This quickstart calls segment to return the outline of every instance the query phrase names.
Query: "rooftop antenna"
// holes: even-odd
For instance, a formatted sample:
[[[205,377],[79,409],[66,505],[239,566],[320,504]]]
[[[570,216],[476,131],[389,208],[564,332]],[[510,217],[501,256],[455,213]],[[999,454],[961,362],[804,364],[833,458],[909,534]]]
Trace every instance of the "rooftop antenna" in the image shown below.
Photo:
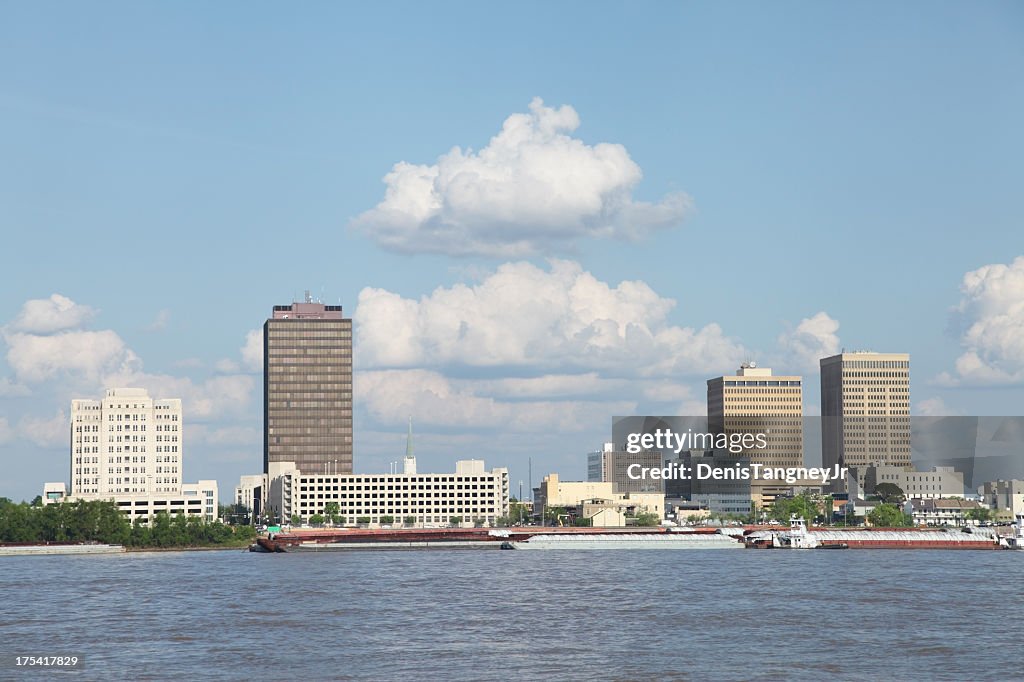
[[[308,303],[312,303],[312,299],[311,295],[310,290],[306,289],[305,292],[305,303],[310,304]]]

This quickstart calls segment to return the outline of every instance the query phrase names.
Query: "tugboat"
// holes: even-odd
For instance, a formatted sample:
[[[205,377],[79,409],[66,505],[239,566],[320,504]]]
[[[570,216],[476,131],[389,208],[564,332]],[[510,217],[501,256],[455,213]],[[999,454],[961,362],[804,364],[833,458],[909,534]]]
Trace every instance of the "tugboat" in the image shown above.
[[[813,549],[819,546],[818,540],[809,533],[807,529],[805,520],[794,513],[790,519],[790,527],[788,532],[780,533],[776,537],[777,546],[781,548],[798,549]]]
[[[1024,514],[1016,514],[1016,523],[1012,526],[1014,533],[1013,535],[1003,538],[1004,546],[1008,549],[1020,550],[1024,548]]]

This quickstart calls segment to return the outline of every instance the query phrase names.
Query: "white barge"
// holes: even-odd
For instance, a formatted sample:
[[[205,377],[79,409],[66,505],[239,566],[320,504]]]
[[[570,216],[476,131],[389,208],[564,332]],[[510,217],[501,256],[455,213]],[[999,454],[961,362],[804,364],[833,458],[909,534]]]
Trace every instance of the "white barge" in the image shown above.
[[[745,546],[740,539],[717,533],[671,533],[655,534],[625,533],[589,534],[537,534],[525,540],[506,541],[502,544],[501,549],[532,550],[581,549],[591,550],[618,549],[741,549]]]

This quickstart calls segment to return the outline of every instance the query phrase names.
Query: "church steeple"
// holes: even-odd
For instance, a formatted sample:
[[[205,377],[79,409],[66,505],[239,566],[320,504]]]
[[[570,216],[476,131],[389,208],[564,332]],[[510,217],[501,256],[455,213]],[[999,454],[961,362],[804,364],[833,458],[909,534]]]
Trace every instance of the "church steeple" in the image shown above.
[[[406,452],[403,464],[403,473],[407,475],[416,475],[416,460],[414,455],[413,442],[412,417],[409,417]]]

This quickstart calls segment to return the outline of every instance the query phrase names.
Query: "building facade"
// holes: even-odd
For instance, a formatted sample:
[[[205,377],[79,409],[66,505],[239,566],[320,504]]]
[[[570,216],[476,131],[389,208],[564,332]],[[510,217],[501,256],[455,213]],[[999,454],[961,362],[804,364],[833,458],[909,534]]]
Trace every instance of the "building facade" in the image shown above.
[[[613,443],[605,443],[602,450],[588,453],[588,482],[612,482],[614,493],[665,493],[665,484],[663,480],[647,478],[631,478],[628,474],[631,466],[635,464],[642,468],[660,468],[664,465],[662,453],[657,450],[644,450],[634,453],[614,449]]]
[[[821,379],[822,450],[823,467],[838,465],[854,469],[863,488],[865,468],[874,463],[910,469],[911,463],[910,422],[910,354],[857,351],[820,359]]]
[[[181,484],[181,456],[183,448],[182,409],[180,399],[152,400],[143,388],[111,388],[101,400],[73,399],[71,406],[71,420],[70,495],[150,494],[176,492]]]
[[[915,471],[900,466],[873,464],[864,468],[864,495],[872,495],[879,484],[888,483],[898,486],[903,492],[907,499],[928,499],[965,498],[964,474],[957,471],[952,467],[944,466],[933,467],[928,471]]]
[[[352,419],[352,320],[343,316],[342,307],[313,302],[307,291],[304,302],[273,306],[272,316],[264,325],[264,473],[269,473],[272,462],[291,462],[304,473],[351,473],[353,452]]]
[[[773,375],[771,368],[759,367],[753,362],[743,363],[734,376],[723,376],[707,380],[708,429],[711,433],[740,434],[764,434],[766,446],[750,448],[734,455],[747,461],[773,467],[804,467],[802,376],[793,375]],[[776,481],[752,480],[749,487],[749,496],[744,506],[733,496],[714,496],[698,499],[711,505],[713,509],[733,511],[742,506],[746,507],[742,512],[749,512],[751,503],[759,508],[770,504],[777,496],[787,494],[788,487]]]
[[[295,516],[305,521],[315,515],[327,515],[327,505],[334,502],[346,525],[361,523],[386,523],[389,516],[392,523],[420,526],[448,526],[457,517],[464,523],[479,523],[492,526],[509,514],[510,495],[508,469],[498,468],[486,471],[482,460],[457,461],[454,473],[442,474],[416,473],[414,464],[408,463],[403,473],[381,474],[343,474],[305,473],[289,463],[274,463],[269,478],[268,516],[286,521]]]
[[[977,490],[984,502],[996,512],[1003,512],[1005,516],[1012,518],[1019,514],[1024,514],[1024,481],[1013,479],[986,482]]]
[[[70,485],[61,482],[44,484],[43,503],[83,500],[112,500],[131,521],[147,519],[159,512],[199,516],[209,521],[216,520],[218,509],[218,486],[215,480],[204,480],[191,484],[183,484],[183,445],[184,427],[181,399],[152,399],[143,388],[110,388],[101,401],[82,399],[72,399],[70,423]]]
[[[599,510],[615,509],[617,514],[652,513],[657,515],[659,519],[664,518],[665,508],[665,494],[661,492],[640,492],[624,493],[616,491],[612,481],[562,481],[555,472],[544,477],[538,487],[534,489],[534,510],[538,516],[551,509],[559,507],[578,510],[579,514],[585,518],[591,518],[586,513],[597,514]],[[599,521],[595,525],[608,525],[607,521]]]

